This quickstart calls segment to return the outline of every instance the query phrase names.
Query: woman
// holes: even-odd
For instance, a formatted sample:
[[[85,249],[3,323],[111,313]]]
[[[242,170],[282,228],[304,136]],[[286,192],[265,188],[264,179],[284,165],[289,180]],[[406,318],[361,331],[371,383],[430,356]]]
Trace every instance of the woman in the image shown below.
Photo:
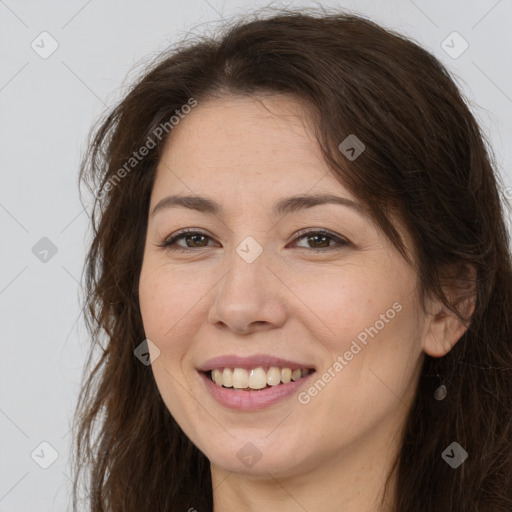
[[[433,56],[406,38],[354,15],[286,11],[233,25],[217,37],[184,43],[153,63],[96,131],[80,176],[96,191],[94,236],[87,261],[88,324],[96,347],[105,338],[98,361],[91,363],[77,409],[76,466],[90,475],[90,511],[260,510],[361,511],[503,511],[512,509],[512,266],[498,175],[478,125],[446,70]]]

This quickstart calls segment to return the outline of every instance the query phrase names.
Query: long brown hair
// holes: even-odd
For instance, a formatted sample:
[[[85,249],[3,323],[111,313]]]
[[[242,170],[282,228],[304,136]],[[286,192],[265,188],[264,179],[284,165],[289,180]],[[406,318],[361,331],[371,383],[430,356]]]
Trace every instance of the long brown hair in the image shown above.
[[[138,281],[141,268],[150,195],[162,146],[172,130],[168,119],[185,105],[220,95],[283,93],[300,97],[315,113],[316,137],[331,171],[367,208],[391,242],[406,256],[403,242],[391,220],[398,217],[409,230],[417,255],[416,266],[423,296],[436,295],[469,327],[450,352],[437,358],[426,355],[416,395],[405,426],[401,448],[397,458],[396,512],[468,511],[511,512],[512,506],[512,267],[509,236],[505,222],[505,200],[491,149],[450,74],[434,56],[403,36],[358,16],[337,12],[280,10],[267,15],[262,10],[252,18],[230,21],[214,36],[196,36],[177,44],[148,65],[124,97],[94,128],[79,177],[96,194],[91,219],[93,235],[84,270],[85,316],[92,343],[75,415],[73,506],[79,506],[80,474],[86,475],[91,511],[131,512],[189,510],[212,511],[213,505],[209,460],[187,438],[161,400],[150,366],[142,364],[133,353],[145,338],[138,301]],[[459,301],[473,296],[476,306],[470,319],[462,316],[455,299],[446,294],[446,283],[456,283],[461,290]],[[455,441],[469,454],[467,460],[455,470],[442,459],[442,452]],[[337,147],[351,133],[366,145],[358,159],[350,160]],[[147,155],[134,162],[129,159],[150,140],[154,143]],[[443,401],[434,400],[434,392],[442,381],[449,392]],[[167,126],[163,136],[155,137],[159,126]],[[471,265],[477,272],[474,280],[467,270]]]

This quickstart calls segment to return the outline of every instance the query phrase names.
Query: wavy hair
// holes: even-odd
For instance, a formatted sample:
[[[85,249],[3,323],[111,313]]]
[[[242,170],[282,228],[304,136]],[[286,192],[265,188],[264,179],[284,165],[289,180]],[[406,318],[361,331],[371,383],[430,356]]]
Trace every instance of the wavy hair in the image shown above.
[[[88,509],[94,512],[128,512],[189,510],[212,511],[213,499],[209,461],[185,435],[161,399],[150,366],[142,365],[133,352],[145,338],[138,299],[138,287],[147,225],[149,202],[158,160],[170,129],[158,138],[154,136],[184,104],[227,95],[288,94],[301,98],[314,114],[315,136],[331,172],[367,207],[376,223],[405,258],[404,243],[391,220],[397,216],[409,230],[417,256],[415,264],[423,296],[437,296],[468,328],[452,349],[442,357],[425,356],[415,398],[408,415],[394,467],[397,472],[394,512],[470,511],[507,512],[512,511],[512,268],[509,235],[505,221],[507,205],[491,148],[451,75],[435,57],[411,39],[357,15],[339,12],[282,9],[267,16],[264,11],[227,23],[213,34],[187,37],[145,65],[122,99],[93,127],[78,179],[95,192],[91,216],[92,237],[84,268],[84,315],[91,343],[74,418],[73,467],[74,471],[73,508],[78,509],[81,476],[87,477]],[[440,455],[455,440],[468,452],[467,461],[453,470]],[[350,162],[337,147],[351,133],[366,145],[363,155]],[[129,159],[152,138],[153,147],[135,163]],[[471,297],[475,306],[472,316],[464,315],[458,305]],[[433,398],[441,380],[449,392],[442,402]],[[449,296],[446,285],[455,285],[460,294]]]

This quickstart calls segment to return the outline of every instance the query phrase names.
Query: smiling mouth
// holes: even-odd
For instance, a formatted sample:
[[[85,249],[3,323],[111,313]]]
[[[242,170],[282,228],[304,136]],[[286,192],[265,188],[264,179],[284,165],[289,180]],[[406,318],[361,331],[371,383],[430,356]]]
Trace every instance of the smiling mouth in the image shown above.
[[[249,370],[238,368],[218,368],[208,371],[201,371],[205,376],[219,387],[229,389],[236,391],[258,391],[300,380],[310,374],[315,372],[314,368],[306,369],[298,369],[271,367],[265,368],[260,367]]]

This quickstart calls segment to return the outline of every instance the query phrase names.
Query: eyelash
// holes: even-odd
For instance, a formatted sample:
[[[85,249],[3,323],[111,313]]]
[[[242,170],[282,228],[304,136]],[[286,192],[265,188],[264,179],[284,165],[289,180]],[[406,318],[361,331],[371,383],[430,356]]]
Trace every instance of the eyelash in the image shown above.
[[[209,247],[209,246],[193,248],[178,246],[174,245],[177,240],[184,238],[188,235],[201,235],[211,239],[209,235],[200,231],[189,229],[184,229],[179,231],[159,244],[157,246],[169,251],[173,251],[185,253],[189,253],[201,249]],[[338,250],[346,246],[350,245],[350,242],[324,229],[317,229],[308,231],[302,230],[297,233],[295,240],[303,238],[307,235],[321,235],[330,238],[339,244],[339,247],[328,247],[323,249],[319,249],[302,247],[298,248],[309,252],[320,253],[334,250]]]

